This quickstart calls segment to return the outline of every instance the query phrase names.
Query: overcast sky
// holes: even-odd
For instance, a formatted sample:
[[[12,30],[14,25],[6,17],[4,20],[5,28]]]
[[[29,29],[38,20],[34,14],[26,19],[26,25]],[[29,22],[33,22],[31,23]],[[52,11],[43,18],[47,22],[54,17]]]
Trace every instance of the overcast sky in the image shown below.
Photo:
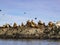
[[[6,23],[10,23],[9,24],[16,22],[18,24],[22,23],[20,22],[26,22],[29,18],[31,20],[32,19],[36,22],[39,20],[41,20],[46,23],[50,21],[54,21],[52,22],[56,21],[60,21],[60,0],[0,0],[0,8],[2,11],[0,13],[0,25],[2,25]],[[35,17],[37,17],[37,20],[34,20]],[[24,13],[25,11],[25,15]]]

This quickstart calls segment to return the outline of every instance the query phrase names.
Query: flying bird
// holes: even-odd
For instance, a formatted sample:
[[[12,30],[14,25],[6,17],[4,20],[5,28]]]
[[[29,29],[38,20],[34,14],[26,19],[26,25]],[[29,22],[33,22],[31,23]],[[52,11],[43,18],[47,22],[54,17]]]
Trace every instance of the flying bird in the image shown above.
[[[26,12],[23,13],[26,14]]]
[[[36,17],[35,20],[37,19]]]
[[[1,8],[0,11],[2,11]]]

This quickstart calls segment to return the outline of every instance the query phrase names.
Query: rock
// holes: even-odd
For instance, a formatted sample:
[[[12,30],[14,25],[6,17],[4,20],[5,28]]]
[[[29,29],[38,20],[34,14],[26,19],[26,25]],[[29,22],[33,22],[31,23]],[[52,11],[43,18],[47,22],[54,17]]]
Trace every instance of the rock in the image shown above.
[[[30,27],[31,25],[31,23],[29,19],[26,24],[27,27]]]
[[[12,27],[8,24],[2,26],[8,28],[10,27]]]
[[[0,30],[0,35],[4,35],[6,33],[2,30]]]
[[[13,27],[17,27],[17,24],[15,23],[14,22]]]
[[[58,28],[60,27],[60,21],[56,22],[57,29]]]
[[[55,24],[53,22],[49,22],[47,26],[45,25],[46,24],[40,21],[39,21],[37,25],[33,20],[29,21],[29,19],[26,24],[25,26],[22,22],[21,26],[19,25],[18,27],[16,23],[13,24],[13,27],[12,27],[8,24],[7,24],[2,27],[0,27],[0,37],[9,38],[18,38],[16,39],[20,38],[18,39],[23,38],[37,38],[41,39],[41,38],[45,39],[52,38],[60,38],[60,27],[57,28]],[[10,27],[11,27],[11,28],[10,29]],[[17,27],[17,28],[16,29],[16,27]]]
[[[21,25],[22,26],[24,26],[23,22]]]
[[[20,27],[22,29],[26,28],[24,27],[26,26],[22,23]]]
[[[13,30],[8,30],[6,33],[6,35],[12,36],[13,34]]]

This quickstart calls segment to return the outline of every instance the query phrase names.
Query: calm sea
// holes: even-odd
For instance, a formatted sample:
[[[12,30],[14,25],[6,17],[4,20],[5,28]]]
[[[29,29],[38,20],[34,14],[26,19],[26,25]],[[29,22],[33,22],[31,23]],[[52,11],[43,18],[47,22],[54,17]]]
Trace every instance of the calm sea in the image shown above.
[[[58,40],[0,40],[0,45],[60,45],[60,41]]]

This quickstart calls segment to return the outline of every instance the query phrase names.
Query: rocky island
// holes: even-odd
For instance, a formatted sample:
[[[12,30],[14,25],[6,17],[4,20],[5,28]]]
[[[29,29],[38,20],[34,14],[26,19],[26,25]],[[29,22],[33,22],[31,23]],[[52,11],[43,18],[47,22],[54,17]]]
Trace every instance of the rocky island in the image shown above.
[[[60,39],[60,23],[57,22],[56,24],[52,22],[49,22],[48,25],[45,25],[45,23],[41,21],[40,20],[37,24],[32,20],[30,21],[29,19],[24,26],[23,22],[22,24],[17,26],[17,24],[16,23],[12,24],[14,25],[12,26],[8,24],[1,26],[0,27],[0,39]]]

